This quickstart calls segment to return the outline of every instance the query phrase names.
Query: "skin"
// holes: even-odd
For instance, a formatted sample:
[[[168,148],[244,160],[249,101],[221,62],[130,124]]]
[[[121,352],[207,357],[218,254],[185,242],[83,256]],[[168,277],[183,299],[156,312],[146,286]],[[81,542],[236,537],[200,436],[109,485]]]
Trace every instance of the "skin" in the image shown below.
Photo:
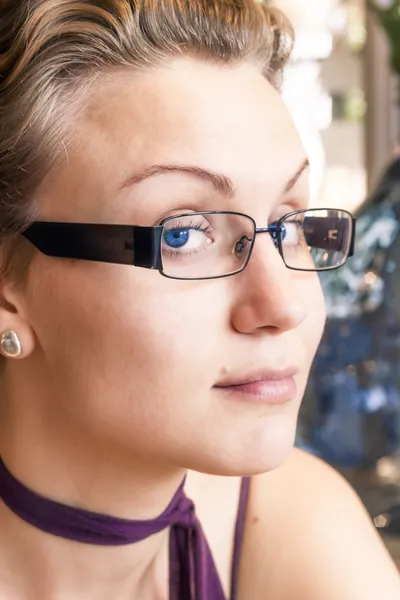
[[[24,350],[21,360],[8,361],[4,384],[6,390],[0,428],[1,454],[12,472],[34,490],[56,500],[121,517],[154,518],[165,508],[188,468],[188,492],[196,502],[227,593],[233,532],[241,474],[254,474],[245,544],[246,550],[241,572],[241,598],[263,599],[267,583],[273,588],[272,600],[299,600],[283,576],[288,565],[283,556],[277,563],[266,558],[280,522],[287,540],[293,535],[284,526],[292,512],[301,520],[305,492],[299,492],[289,508],[276,500],[295,478],[300,460],[302,472],[322,481],[328,471],[292,453],[298,410],[324,323],[324,303],[316,274],[288,271],[268,235],[259,236],[248,269],[235,277],[209,281],[173,281],[147,269],[49,258],[36,252],[23,290],[4,280],[1,285],[0,330],[13,329],[19,333]],[[155,225],[168,215],[195,210],[231,210],[250,214],[261,228],[297,208],[308,206],[308,179],[306,170],[293,180],[306,159],[298,135],[279,95],[253,67],[246,65],[227,67],[186,59],[146,73],[116,72],[94,90],[82,117],[74,125],[75,135],[64,162],[45,179],[37,196],[43,220]],[[0,506],[0,598],[28,598],[165,599],[167,595],[167,531],[132,547],[108,550],[78,545],[34,531]],[[272,407],[235,400],[213,386],[234,375],[295,365],[297,393],[288,404]],[[133,185],[124,184],[154,164],[198,166],[231,178],[236,193],[227,198],[210,183],[191,174],[176,172],[154,176]],[[304,582],[307,600],[369,598],[365,595],[315,595]],[[393,579],[390,563],[371,533],[372,544]],[[303,582],[315,566],[298,569]],[[290,567],[294,569],[304,552],[297,540],[298,556]],[[276,577],[271,581],[270,561]]]

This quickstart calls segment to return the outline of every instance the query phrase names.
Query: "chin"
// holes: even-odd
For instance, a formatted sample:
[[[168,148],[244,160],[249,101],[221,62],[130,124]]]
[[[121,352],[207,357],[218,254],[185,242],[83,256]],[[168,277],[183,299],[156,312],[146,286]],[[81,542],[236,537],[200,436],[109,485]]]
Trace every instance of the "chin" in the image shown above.
[[[289,457],[293,451],[296,431],[296,423],[294,419],[281,419],[259,426],[250,432],[236,432],[236,436],[231,432],[220,436],[217,442],[205,439],[203,447],[194,454],[186,467],[192,470],[219,476],[250,476],[262,474],[273,470],[281,466]]]

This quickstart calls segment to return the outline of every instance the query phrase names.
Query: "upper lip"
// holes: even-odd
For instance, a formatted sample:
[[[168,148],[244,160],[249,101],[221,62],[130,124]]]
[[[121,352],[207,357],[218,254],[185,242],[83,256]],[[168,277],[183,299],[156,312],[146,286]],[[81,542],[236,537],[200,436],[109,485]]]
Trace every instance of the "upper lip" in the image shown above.
[[[252,383],[266,381],[279,381],[293,377],[298,373],[298,368],[293,365],[280,369],[273,369],[267,368],[255,370],[242,374],[235,374],[217,383],[214,387],[227,387],[240,386]]]

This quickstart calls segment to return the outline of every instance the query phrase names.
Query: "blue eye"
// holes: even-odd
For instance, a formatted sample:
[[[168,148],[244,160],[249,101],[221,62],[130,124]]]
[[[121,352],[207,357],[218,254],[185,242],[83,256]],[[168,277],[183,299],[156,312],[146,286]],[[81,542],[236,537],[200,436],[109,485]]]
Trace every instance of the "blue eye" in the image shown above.
[[[281,225],[279,228],[279,224],[274,223],[270,225],[270,234],[275,246],[278,248],[279,243],[278,242],[279,238],[279,234],[281,237],[281,241],[282,243],[285,239],[287,234],[287,231],[285,225]]]
[[[184,247],[188,243],[190,235],[190,229],[172,229],[170,230],[164,230],[164,242],[172,248],[177,249]]]

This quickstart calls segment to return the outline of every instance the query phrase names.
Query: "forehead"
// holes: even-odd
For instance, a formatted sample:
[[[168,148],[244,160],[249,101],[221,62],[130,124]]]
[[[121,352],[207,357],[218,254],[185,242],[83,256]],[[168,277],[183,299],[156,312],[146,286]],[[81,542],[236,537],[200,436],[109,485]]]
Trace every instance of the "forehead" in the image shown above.
[[[68,158],[59,170],[58,179],[64,191],[78,183],[81,194],[86,185],[99,195],[105,192],[109,193],[135,172],[155,164],[189,164],[220,172],[233,179],[236,185],[267,185],[278,190],[296,170],[304,157],[304,152],[291,119],[279,95],[261,74],[249,65],[224,66],[189,59],[173,62],[167,67],[137,73],[133,71],[117,72],[104,78],[96,87],[78,124]]]

